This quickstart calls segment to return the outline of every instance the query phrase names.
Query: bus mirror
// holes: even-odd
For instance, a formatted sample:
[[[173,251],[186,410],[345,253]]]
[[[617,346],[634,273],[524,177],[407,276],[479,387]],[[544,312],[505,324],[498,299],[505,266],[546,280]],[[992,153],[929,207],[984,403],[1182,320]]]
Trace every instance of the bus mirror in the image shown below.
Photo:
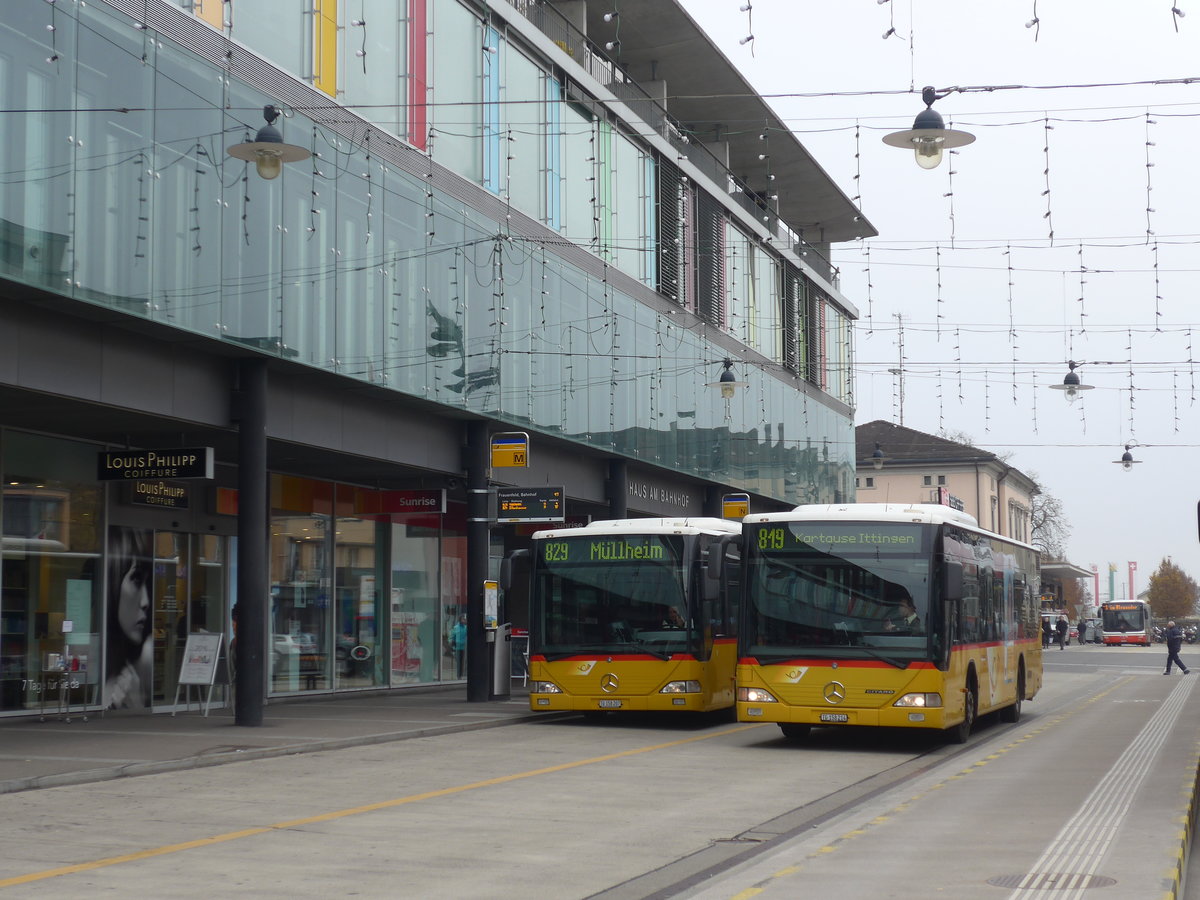
[[[512,577],[514,561],[519,558],[528,557],[531,552],[527,549],[523,549],[514,551],[501,560],[500,572],[499,576],[500,586],[505,591],[509,590],[512,584]]]
[[[706,577],[712,580],[720,580],[724,569],[727,552],[729,545],[740,541],[740,536],[734,535],[724,535],[717,541],[711,544],[709,548],[706,569]]]
[[[943,600],[959,603],[963,598],[963,568],[960,562],[946,562],[943,571],[943,586],[942,590]]]
[[[723,565],[724,549],[724,545],[723,540],[710,545],[707,555],[707,560],[705,569],[706,577],[711,580],[719,580]]]

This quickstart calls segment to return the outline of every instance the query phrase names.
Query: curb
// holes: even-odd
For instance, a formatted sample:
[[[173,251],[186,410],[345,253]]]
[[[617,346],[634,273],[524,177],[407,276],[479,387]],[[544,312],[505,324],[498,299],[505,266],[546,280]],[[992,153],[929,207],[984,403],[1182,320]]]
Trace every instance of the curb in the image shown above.
[[[533,713],[503,720],[431,726],[411,730],[387,732],[283,745],[275,747],[228,751],[164,760],[152,761],[0,781],[0,795],[42,789],[108,781],[123,778],[144,776],[294,755],[340,750],[360,746],[397,742],[409,739],[488,729],[555,719],[562,716]]]

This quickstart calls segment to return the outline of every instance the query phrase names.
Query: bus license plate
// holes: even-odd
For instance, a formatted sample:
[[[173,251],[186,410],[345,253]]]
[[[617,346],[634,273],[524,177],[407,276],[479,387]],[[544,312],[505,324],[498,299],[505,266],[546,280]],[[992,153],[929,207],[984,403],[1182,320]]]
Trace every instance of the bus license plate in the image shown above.
[[[819,717],[821,722],[834,723],[848,723],[849,719],[848,714],[840,713],[821,713]]]
[[[599,708],[606,709],[612,709],[621,708],[623,701],[614,699],[603,699],[598,701]]]

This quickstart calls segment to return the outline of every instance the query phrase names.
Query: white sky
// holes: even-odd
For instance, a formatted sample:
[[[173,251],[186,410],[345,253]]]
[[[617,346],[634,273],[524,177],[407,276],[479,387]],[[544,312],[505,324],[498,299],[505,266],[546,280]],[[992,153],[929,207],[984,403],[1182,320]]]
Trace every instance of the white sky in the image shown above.
[[[1070,523],[1069,560],[1101,571],[1101,599],[1108,599],[1108,564],[1116,564],[1116,597],[1127,596],[1127,562],[1137,562],[1136,592],[1166,556],[1200,581],[1196,476],[1200,429],[1200,323],[1195,298],[1200,268],[1200,85],[1082,86],[1200,77],[1200,0],[1176,0],[1187,17],[1175,21],[1170,0],[1041,0],[1039,34],[1024,24],[1034,16],[1035,0],[983,3],[958,0],[753,0],[750,14],[739,10],[748,0],[683,0],[684,5],[756,88],[763,94],[876,92],[860,97],[789,97],[770,100],[779,115],[880,232],[876,239],[834,248],[843,294],[861,310],[856,342],[858,422],[900,419],[897,378],[886,370],[900,366],[897,314],[904,318],[904,425],[930,433],[963,433],[976,445],[1003,455],[1063,502]],[[931,172],[917,168],[912,153],[885,146],[881,135],[910,127],[925,84],[937,87],[1022,85],[1075,87],[951,93],[934,105],[951,126],[975,133],[977,140]],[[1072,406],[1048,385],[1062,382],[1068,358],[1079,361],[1082,380],[1096,386]],[[1112,464],[1133,441],[1134,470]]]

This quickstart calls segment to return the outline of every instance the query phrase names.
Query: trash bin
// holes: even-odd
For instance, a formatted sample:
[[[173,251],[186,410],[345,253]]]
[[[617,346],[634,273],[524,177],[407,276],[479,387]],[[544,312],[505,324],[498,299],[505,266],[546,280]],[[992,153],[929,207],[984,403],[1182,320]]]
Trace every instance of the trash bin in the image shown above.
[[[504,623],[494,627],[487,628],[487,638],[491,660],[491,683],[489,691],[489,700],[508,699],[511,695],[511,623]]]

